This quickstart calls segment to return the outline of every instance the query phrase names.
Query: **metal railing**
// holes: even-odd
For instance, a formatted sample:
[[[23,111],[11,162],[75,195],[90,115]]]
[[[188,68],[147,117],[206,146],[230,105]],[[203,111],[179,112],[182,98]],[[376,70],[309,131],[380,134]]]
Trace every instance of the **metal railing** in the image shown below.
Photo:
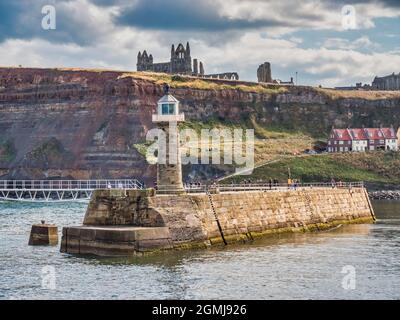
[[[215,184],[211,185],[197,184],[185,184],[184,187],[187,193],[204,193],[217,190],[220,192],[249,191],[274,191],[293,190],[297,190],[319,188],[342,188],[346,189],[357,188],[364,188],[364,182],[334,182],[336,183],[329,182],[301,183],[294,183],[289,185],[282,183],[252,183],[230,184]]]
[[[52,190],[82,190],[111,189],[143,189],[144,185],[136,179],[118,179],[114,180],[108,179],[104,179],[100,180],[0,180],[0,190],[29,190],[33,191]]]

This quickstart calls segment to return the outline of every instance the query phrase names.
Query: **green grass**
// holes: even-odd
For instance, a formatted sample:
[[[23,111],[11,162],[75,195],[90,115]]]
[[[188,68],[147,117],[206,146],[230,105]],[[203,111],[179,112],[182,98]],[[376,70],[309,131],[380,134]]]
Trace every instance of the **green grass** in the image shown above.
[[[339,90],[323,88],[312,88],[318,92],[324,94],[328,97],[333,100],[342,99],[359,99],[374,100],[389,99],[393,99],[400,98],[400,91],[381,91],[347,90]]]
[[[146,157],[148,147],[154,143],[153,141],[146,141],[142,143],[139,143],[133,144],[133,148],[135,148],[142,156]]]
[[[400,184],[400,177],[398,165],[400,158],[399,154],[378,152],[379,153],[353,154],[327,154],[290,158],[256,168],[251,176],[236,176],[223,181],[226,182],[239,182],[245,179],[251,179],[254,181],[260,179],[264,180],[277,179],[282,182],[287,181],[288,173],[288,168],[290,168],[292,178],[297,179],[303,182],[320,182],[324,181],[328,182],[333,178],[337,181],[362,181],[373,184]]]
[[[123,78],[130,77],[136,79],[148,80],[160,85],[167,83],[172,88],[184,88],[206,90],[217,90],[232,89],[247,92],[251,92],[263,94],[275,94],[287,92],[287,88],[279,85],[269,85],[253,83],[250,82],[245,84],[239,81],[238,83],[208,79],[205,79],[187,76],[175,75],[171,75],[162,73],[146,72],[125,72],[118,78]]]

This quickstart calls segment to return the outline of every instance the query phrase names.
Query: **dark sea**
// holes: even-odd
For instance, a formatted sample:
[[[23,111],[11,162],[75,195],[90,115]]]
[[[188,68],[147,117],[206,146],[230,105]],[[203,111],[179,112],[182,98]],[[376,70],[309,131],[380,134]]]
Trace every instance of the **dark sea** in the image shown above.
[[[56,204],[0,203],[0,299],[400,299],[400,201],[374,201],[374,206],[378,221],[372,225],[346,225],[329,231],[275,236],[261,239],[251,243],[202,250],[171,252],[149,257],[123,258],[86,258],[60,253],[59,246],[27,246],[31,225],[44,220],[58,225],[60,234],[62,226],[81,225],[87,204],[81,203]]]

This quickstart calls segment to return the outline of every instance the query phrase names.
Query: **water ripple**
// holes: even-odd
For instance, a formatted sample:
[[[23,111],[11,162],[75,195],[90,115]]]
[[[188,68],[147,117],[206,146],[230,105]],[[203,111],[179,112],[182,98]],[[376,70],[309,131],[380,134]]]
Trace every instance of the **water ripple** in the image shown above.
[[[347,225],[329,232],[287,235],[261,239],[249,244],[231,245],[225,248],[176,252],[172,252],[150,257],[109,259],[84,258],[60,253],[58,247],[32,247],[27,245],[31,225],[41,220],[61,226],[74,225],[81,224],[85,210],[85,204],[54,204],[50,205],[9,203],[0,203],[0,299],[400,299],[400,203],[375,202],[374,206],[379,219],[375,225]],[[356,289],[346,291],[342,286],[343,277],[342,268],[347,265],[355,266],[356,274]],[[42,285],[42,267],[54,266],[56,278],[56,289],[45,289]]]

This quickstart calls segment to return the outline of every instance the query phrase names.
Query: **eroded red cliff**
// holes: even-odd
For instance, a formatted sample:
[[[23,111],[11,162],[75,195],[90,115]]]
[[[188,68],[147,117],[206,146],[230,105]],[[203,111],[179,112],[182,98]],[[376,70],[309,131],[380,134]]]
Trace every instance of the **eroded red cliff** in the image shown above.
[[[126,75],[122,72],[108,71],[14,68],[0,68],[0,176],[16,178],[54,178],[58,177],[79,179],[94,178],[120,178],[137,177],[147,182],[154,181],[155,167],[147,164],[143,156],[135,149],[134,144],[144,142],[147,130],[152,127],[151,115],[155,110],[156,103],[163,93],[162,83]],[[191,121],[210,120],[247,123],[250,115],[254,115],[261,125],[279,127],[285,129],[300,129],[316,135],[325,135],[332,125],[374,125],[391,121],[395,125],[400,124],[399,98],[371,100],[356,98],[334,99],[316,90],[304,87],[290,88],[285,92],[272,93],[252,91],[251,86],[245,90],[242,85],[208,89],[185,87],[174,87],[170,90],[181,102],[181,109]]]

